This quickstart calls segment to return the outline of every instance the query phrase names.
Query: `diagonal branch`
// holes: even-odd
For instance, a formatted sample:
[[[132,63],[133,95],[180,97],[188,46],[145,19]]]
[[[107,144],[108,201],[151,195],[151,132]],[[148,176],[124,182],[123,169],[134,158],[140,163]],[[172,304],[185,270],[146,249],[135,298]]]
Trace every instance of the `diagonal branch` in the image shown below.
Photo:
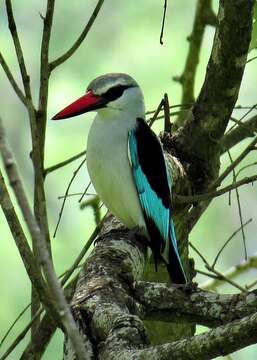
[[[46,239],[41,231],[31,210],[24,191],[21,182],[14,160],[11,153],[7,147],[2,134],[2,150],[3,158],[7,167],[7,172],[17,200],[22,212],[24,218],[28,226],[29,231],[33,240],[33,244],[37,254],[37,258],[44,271],[44,273],[51,295],[48,295],[48,301],[52,300],[53,304],[53,308],[57,313],[56,317],[60,319],[67,333],[79,360],[85,360],[87,357],[84,347],[83,341],[80,335],[68,306],[62,289],[54,270],[53,264],[50,257],[47,244]],[[7,218],[11,216],[8,211],[8,206],[12,208],[7,190],[1,173],[1,177],[0,198],[3,209]],[[12,226],[15,232],[15,226],[18,226],[16,219],[16,224]],[[36,285],[32,280],[32,284],[37,288]],[[9,220],[12,225],[11,218]],[[33,255],[32,256],[35,262]]]
[[[98,2],[88,22],[80,35],[73,45],[72,44],[71,48],[58,58],[50,63],[49,65],[50,71],[51,71],[71,57],[80,46],[88,34],[91,28],[94,23],[99,12],[104,2],[104,0],[98,0]]]
[[[0,200],[1,206],[17,247],[19,251],[24,264],[26,270],[29,276],[32,283],[33,283],[42,302],[49,311],[55,320],[57,319],[53,310],[52,301],[51,297],[48,291],[40,270],[37,264],[29,246],[26,238],[12,203],[6,186],[1,171],[0,172]]]
[[[11,72],[1,52],[0,53],[0,63],[8,79],[16,94],[21,101],[26,107],[27,105],[27,103],[26,98],[23,93],[21,89],[20,89]]]
[[[6,6],[8,21],[9,28],[12,36],[15,49],[18,62],[23,82],[23,84],[26,96],[29,101],[32,102],[31,90],[30,85],[30,79],[28,74],[27,71],[23,54],[16,25],[13,13],[11,0],[5,0]]]
[[[257,131],[257,115],[253,116],[253,117],[242,123],[242,125],[237,126],[235,129],[228,133],[224,135],[224,136],[221,140],[221,148],[223,153],[227,151],[227,149],[230,149],[237,144],[243,140],[249,137],[253,137],[254,135]]]
[[[57,170],[64,166],[65,166],[81,157],[84,155],[86,155],[86,150],[83,151],[61,162],[49,167],[45,169],[44,174],[45,176],[52,172]]]
[[[213,198],[220,196],[232,190],[244,185],[257,181],[257,175],[252,175],[254,176],[246,177],[239,181],[233,183],[223,188],[216,191],[209,192],[202,194],[194,195],[190,196],[190,195],[186,196],[180,195],[174,195],[174,198],[176,202],[181,203],[195,203]]]

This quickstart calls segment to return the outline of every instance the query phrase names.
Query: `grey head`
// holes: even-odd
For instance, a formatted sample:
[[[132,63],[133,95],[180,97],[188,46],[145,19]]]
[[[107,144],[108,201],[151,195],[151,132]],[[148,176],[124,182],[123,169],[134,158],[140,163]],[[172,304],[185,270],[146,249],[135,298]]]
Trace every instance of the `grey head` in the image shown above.
[[[119,92],[123,91],[131,87],[138,87],[138,85],[136,81],[130,76],[126,74],[122,73],[110,73],[108,74],[102,75],[91,81],[87,88],[87,91],[91,90],[95,95],[99,95],[102,96],[112,89],[117,91],[119,88]]]

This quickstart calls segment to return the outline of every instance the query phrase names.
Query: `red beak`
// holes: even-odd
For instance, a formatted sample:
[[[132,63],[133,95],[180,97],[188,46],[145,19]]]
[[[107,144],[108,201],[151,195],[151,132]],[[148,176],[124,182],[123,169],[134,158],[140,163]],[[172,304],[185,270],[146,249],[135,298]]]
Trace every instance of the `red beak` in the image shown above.
[[[103,98],[97,95],[94,95],[92,91],[90,89],[87,93],[69,105],[55,115],[52,119],[53,120],[58,120],[67,118],[79,115],[86,112],[98,109],[104,107],[107,103],[107,101]]]

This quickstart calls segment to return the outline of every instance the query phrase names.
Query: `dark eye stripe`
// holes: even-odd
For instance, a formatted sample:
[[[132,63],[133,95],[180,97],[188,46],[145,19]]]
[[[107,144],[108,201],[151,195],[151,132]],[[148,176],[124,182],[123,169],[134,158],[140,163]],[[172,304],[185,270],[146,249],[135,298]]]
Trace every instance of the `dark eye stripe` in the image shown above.
[[[102,97],[108,101],[113,101],[122,96],[124,91],[125,90],[133,86],[130,85],[119,85],[111,88],[103,94],[100,96]]]

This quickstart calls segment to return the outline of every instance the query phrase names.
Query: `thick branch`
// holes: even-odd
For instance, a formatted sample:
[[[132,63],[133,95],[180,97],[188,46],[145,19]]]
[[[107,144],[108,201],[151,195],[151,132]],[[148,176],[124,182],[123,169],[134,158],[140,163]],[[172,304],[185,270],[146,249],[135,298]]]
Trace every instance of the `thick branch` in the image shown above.
[[[202,178],[201,187],[203,183],[206,185],[214,180],[217,176],[219,168],[219,148],[218,144],[224,133],[237,99],[247,57],[251,35],[254,0],[245,1],[239,0],[221,0],[218,15],[218,24],[215,35],[211,54],[208,65],[204,83],[196,102],[192,109],[191,114],[186,121],[184,126],[176,136],[175,141],[180,158],[193,163],[192,176],[197,179]]]
[[[225,324],[252,314],[255,310],[257,305],[257,292],[255,291],[246,294],[222,295],[205,291],[195,288],[178,288],[159,283],[140,282],[135,285],[135,297],[138,302],[143,305],[143,308],[139,308],[141,314],[146,320],[147,318],[171,322],[176,318],[183,318],[184,321],[195,321],[196,323],[205,325],[212,327]]]
[[[253,315],[246,317],[241,320],[235,321],[224,326],[218,327],[210,331],[194,337],[175,342],[137,351],[138,352],[126,350],[119,359],[131,359],[140,360],[146,359],[153,360],[179,360],[203,360],[216,358],[218,356],[224,356],[242,348],[248,346],[257,342],[257,313],[254,313]],[[116,357],[112,359],[115,360],[119,358]],[[105,359],[109,360],[110,358]]]
[[[75,295],[72,304],[73,310],[78,321],[83,321],[84,330],[97,344],[101,341],[101,346],[97,348],[97,358],[106,360],[147,359],[208,359],[234,351],[257,341],[257,316],[255,312],[257,303],[257,296],[256,291],[248,294],[222,295],[208,293],[191,287],[180,289],[166,286],[162,284],[140,283],[133,285],[142,275],[142,271],[145,265],[144,248],[137,239],[129,239],[129,233],[121,232],[107,232],[110,228],[115,229],[111,222],[106,234],[102,236],[81,273]],[[199,322],[213,326],[226,323],[226,325],[218,327],[201,335],[158,346],[149,347],[142,321],[135,315],[155,317],[166,317],[166,321],[176,318],[178,314],[190,320],[198,319]],[[249,333],[249,337],[244,337],[245,331]],[[141,300],[141,304],[134,302],[139,299]],[[242,320],[232,321],[241,317]]]

